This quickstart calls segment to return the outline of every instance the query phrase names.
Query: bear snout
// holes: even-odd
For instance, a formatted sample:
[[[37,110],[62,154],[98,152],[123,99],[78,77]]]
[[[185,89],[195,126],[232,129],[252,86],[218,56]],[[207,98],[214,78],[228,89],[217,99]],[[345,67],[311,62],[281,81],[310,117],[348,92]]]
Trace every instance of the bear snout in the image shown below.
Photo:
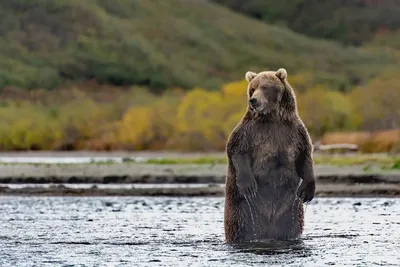
[[[251,98],[249,99],[249,103],[252,108],[256,108],[257,106],[257,99],[253,97],[254,98]]]

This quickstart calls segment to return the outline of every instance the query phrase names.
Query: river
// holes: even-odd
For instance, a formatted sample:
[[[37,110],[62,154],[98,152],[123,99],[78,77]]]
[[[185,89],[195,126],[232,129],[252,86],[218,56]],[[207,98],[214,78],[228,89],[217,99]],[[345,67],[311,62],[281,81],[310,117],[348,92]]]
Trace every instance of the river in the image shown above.
[[[261,243],[233,246],[227,245],[224,241],[223,226],[223,209],[224,199],[220,197],[169,198],[165,197],[39,197],[1,196],[0,201],[0,266],[157,266],[351,266],[400,266],[400,198],[316,198],[306,206],[305,219],[305,230],[302,238],[296,241]]]

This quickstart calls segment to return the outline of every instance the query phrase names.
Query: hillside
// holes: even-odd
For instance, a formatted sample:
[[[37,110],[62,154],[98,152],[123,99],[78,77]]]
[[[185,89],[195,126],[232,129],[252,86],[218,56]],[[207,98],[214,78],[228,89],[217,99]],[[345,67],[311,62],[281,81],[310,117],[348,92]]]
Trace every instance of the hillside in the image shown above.
[[[400,51],[400,29],[399,29],[392,34],[390,33],[382,34],[376,37],[366,46],[371,47],[389,48],[394,49]]]
[[[317,0],[302,0],[292,1],[284,0],[280,1],[266,0],[250,0],[246,1],[228,0],[213,0],[213,1],[268,23],[273,23],[278,25],[285,26],[295,31],[309,36],[330,39],[339,41],[343,43],[357,45],[370,41],[377,34],[382,32],[394,30],[400,28],[400,6],[398,0],[365,0],[347,1]]]
[[[0,2],[0,88],[7,86],[14,86],[22,88],[54,88],[64,83],[93,80],[102,83],[117,85],[137,84],[156,89],[164,89],[168,87],[181,87],[185,88],[202,87],[208,89],[213,89],[228,81],[241,79],[249,68],[255,71],[268,68],[275,69],[285,66],[290,74],[300,71],[317,72],[316,78],[337,88],[349,88],[350,84],[362,82],[387,66],[399,62],[399,57],[391,54],[381,55],[352,48],[346,48],[331,42],[314,39],[252,19],[214,3],[203,1],[171,0],[167,1],[145,0],[130,1],[118,0],[113,1],[103,0],[90,1],[66,0],[42,0],[38,1],[10,0]]]

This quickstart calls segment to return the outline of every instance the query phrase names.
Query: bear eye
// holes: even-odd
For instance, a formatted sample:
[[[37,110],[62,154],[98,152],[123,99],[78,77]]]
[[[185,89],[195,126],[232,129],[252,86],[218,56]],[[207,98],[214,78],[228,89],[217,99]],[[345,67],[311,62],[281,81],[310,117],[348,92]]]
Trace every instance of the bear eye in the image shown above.
[[[281,89],[275,86],[263,86],[263,89],[264,91],[268,91],[276,93],[280,92],[278,91]]]
[[[251,87],[249,92],[251,96],[254,92],[255,90],[255,89],[253,86],[252,89]]]

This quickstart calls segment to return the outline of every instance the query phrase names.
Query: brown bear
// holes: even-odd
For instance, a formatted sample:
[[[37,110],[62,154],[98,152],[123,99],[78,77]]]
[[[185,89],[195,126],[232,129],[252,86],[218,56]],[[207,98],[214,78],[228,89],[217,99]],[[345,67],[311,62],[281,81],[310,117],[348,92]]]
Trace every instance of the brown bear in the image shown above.
[[[300,237],[303,231],[304,220],[303,203],[311,201],[314,197],[315,191],[315,183],[312,154],[313,148],[310,136],[304,124],[298,115],[295,94],[287,80],[287,71],[281,67],[278,71],[267,71],[256,73],[248,71],[245,76],[248,83],[248,108],[241,120],[231,133],[226,144],[226,151],[228,159],[228,167],[226,179],[224,218],[225,238],[228,243],[235,243],[256,240],[274,240],[294,239]]]

